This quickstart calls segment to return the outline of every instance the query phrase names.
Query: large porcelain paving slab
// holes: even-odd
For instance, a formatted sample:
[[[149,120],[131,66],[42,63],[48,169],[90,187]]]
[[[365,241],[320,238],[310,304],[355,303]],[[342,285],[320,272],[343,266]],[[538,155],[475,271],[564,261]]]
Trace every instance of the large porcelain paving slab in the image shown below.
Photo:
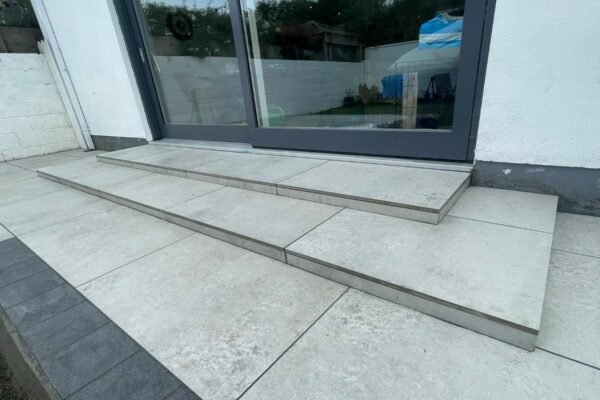
[[[102,188],[105,193],[135,202],[139,204],[144,204],[159,210],[167,209],[214,191],[222,189],[224,186],[209,183],[158,174],[151,174],[139,178],[108,185]]]
[[[204,399],[235,399],[253,382],[344,292],[345,287],[262,256],[203,235],[196,234],[79,287],[81,292],[155,357]]]
[[[278,186],[278,193],[291,196],[300,196],[308,200],[322,201],[340,205],[338,197],[344,197],[351,200],[366,201],[366,204],[352,203],[352,208],[423,221],[437,223],[460,193],[469,184],[469,173],[413,168],[344,162],[329,162],[316,168],[281,182]],[[391,208],[376,207],[368,202],[394,207],[403,214],[394,214]],[[430,221],[422,212],[433,214]],[[406,209],[411,210],[414,215],[409,214]],[[305,192],[314,193],[312,196]]]
[[[538,194],[481,187],[469,187],[456,203],[450,210],[447,215],[476,220],[541,231],[548,233],[554,233],[558,197]]]
[[[600,247],[599,243],[600,233],[600,217],[596,217],[572,214],[564,213],[558,213],[554,238],[553,248],[566,251],[600,258]]]
[[[8,163],[2,163],[0,166],[0,190],[6,186],[4,185],[9,185],[19,180],[29,178],[36,175],[32,172],[22,168],[12,165]]]
[[[322,204],[293,199],[246,190],[228,187],[187,202],[167,210],[167,220],[178,220],[181,216],[189,221],[212,227],[259,242],[255,245],[248,243],[241,246],[286,261],[282,249],[342,209]],[[275,252],[259,247],[263,243],[270,247],[275,247]],[[236,238],[223,239],[237,243]]]
[[[350,290],[243,396],[242,400],[297,400],[301,399],[356,400],[384,400],[409,399],[413,400],[450,399],[473,400],[529,400],[533,399],[560,400],[570,399],[595,400],[600,392],[600,371],[590,368],[543,351],[527,352],[362,293]]]
[[[136,259],[190,235],[191,231],[156,218],[121,206],[113,205],[108,208],[20,236],[20,239],[74,286],[76,286],[95,278]]]
[[[553,251],[552,253],[541,327],[536,346],[584,363],[600,368],[600,259],[561,251]],[[595,239],[600,246],[600,236]]]
[[[41,178],[35,175],[31,175],[29,178],[18,180],[10,184],[3,185],[0,191],[0,206],[8,205],[14,203],[27,199],[64,189],[64,186]]]
[[[449,321],[526,348],[531,348],[539,328],[546,281],[552,235],[540,232],[452,217],[448,217],[438,226],[346,209],[304,236],[286,249],[288,261],[294,265],[327,275],[332,268],[362,278],[342,282],[362,289],[364,280],[380,283],[397,290],[397,296],[378,292],[387,288],[377,289],[375,294]],[[467,317],[477,319],[469,321],[453,314],[456,310],[467,313]],[[510,336],[521,333],[531,341],[524,343]],[[486,327],[490,320],[500,326]],[[510,333],[500,333],[501,329],[511,329]]]
[[[137,163],[149,166],[155,166],[180,170],[188,170],[195,167],[222,159],[226,154],[226,153],[178,148],[164,153],[160,153],[145,157],[135,160]]]
[[[91,213],[111,206],[110,202],[98,198],[79,191],[63,187],[61,190],[23,200],[18,202],[0,206],[0,222],[10,229],[14,234],[19,235],[23,234],[83,215]]]

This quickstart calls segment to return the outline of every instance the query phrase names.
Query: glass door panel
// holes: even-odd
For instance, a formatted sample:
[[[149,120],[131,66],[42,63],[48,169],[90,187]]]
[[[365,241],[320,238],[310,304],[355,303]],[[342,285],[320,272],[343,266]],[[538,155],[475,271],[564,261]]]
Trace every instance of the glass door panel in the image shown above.
[[[228,0],[191,1],[181,0],[135,0],[136,11],[149,63],[165,124],[201,125],[238,125],[247,123],[246,109],[243,99],[239,64],[236,55]]]
[[[259,125],[265,127],[384,129],[424,129],[452,132],[462,35],[465,0],[246,0],[243,9],[250,66]]]

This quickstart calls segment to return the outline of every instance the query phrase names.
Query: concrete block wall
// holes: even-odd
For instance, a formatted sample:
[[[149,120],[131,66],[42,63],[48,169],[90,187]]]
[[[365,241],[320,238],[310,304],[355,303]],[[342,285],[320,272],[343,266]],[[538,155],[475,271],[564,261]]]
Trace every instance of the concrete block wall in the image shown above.
[[[67,117],[66,112],[50,69],[44,56],[39,54],[29,54],[1,53],[0,58],[0,162],[21,158],[79,148],[74,132]]]

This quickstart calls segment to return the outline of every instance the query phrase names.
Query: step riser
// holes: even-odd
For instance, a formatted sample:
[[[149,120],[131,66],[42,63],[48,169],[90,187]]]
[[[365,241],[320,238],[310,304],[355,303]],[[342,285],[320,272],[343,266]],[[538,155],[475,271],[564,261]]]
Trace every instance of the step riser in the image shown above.
[[[237,246],[277,260],[282,262],[286,262],[285,249],[258,241],[239,235],[234,232],[228,231],[194,221],[177,214],[162,210],[96,189],[67,180],[63,179],[38,171],[38,175],[44,178],[99,197],[173,223],[232,244]]]
[[[327,193],[302,190],[284,185],[253,182],[211,175],[199,172],[168,167],[159,167],[138,161],[129,161],[102,156],[97,156],[98,161],[119,166],[139,169],[155,173],[174,176],[239,188],[304,200],[380,214],[434,224],[438,224],[452,206],[460,197],[469,186],[470,180],[465,181],[449,200],[439,214],[436,210],[420,209],[385,204],[373,201],[368,201]]]
[[[314,260],[286,249],[261,242],[220,228],[194,221],[166,210],[162,210],[71,181],[38,171],[38,174],[42,177],[97,196],[165,220],[274,259],[334,281],[424,313],[448,322],[477,332],[530,351],[533,350],[537,332],[528,332],[505,321],[498,321],[489,316],[451,304],[424,297],[424,295],[408,291],[402,288],[389,286],[370,277],[365,276]]]
[[[251,190],[276,195],[278,190],[275,185],[270,185],[259,183],[233,179],[210,175],[193,171],[180,170],[175,168],[159,167],[139,162],[134,162],[115,159],[104,157],[97,157],[98,161],[109,164],[125,167],[138,169],[159,174],[174,176],[227,186],[234,187],[247,190]]]
[[[474,314],[471,310],[464,310],[452,305],[427,299],[417,294],[408,292],[397,288],[391,287],[375,281],[304,257],[286,250],[287,263],[293,266],[353,288],[445,321],[521,348],[530,351],[534,350],[537,333],[528,332],[503,322],[494,320],[489,317],[478,313]]]

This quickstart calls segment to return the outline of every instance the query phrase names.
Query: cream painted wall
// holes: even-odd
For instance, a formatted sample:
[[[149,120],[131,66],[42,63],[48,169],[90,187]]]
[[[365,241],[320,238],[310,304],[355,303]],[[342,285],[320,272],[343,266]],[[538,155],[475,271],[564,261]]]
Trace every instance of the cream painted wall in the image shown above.
[[[600,168],[600,24],[597,19],[600,14],[600,0],[582,0],[575,2],[560,0],[497,0],[475,156],[475,160],[561,166]]]
[[[144,114],[140,97],[115,13],[112,0],[83,1],[79,0],[42,0],[56,36],[92,135],[130,137],[152,139]]]

